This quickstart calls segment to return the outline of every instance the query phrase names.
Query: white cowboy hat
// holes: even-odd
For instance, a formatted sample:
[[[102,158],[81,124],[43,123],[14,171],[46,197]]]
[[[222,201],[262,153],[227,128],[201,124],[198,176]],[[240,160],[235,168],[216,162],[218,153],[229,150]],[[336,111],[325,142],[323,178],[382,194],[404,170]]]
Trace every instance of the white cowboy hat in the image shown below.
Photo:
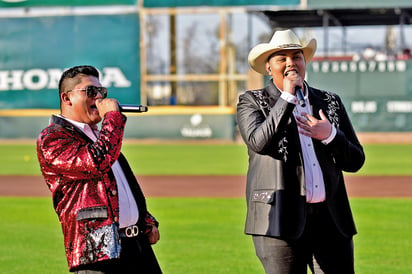
[[[249,64],[253,70],[259,73],[266,75],[268,74],[265,65],[268,60],[268,57],[277,51],[293,49],[301,49],[303,53],[306,63],[309,63],[313,56],[316,50],[316,39],[311,39],[306,45],[302,45],[300,40],[292,30],[285,30],[281,31],[276,31],[273,36],[269,43],[264,43],[256,45],[249,53],[248,60]]]

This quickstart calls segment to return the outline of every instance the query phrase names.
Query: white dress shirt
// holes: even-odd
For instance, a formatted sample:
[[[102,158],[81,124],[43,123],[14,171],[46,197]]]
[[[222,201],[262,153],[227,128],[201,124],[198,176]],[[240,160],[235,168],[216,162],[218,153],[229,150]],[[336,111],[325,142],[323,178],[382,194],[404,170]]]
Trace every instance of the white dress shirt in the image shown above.
[[[325,186],[322,171],[315,153],[312,138],[299,133],[299,137],[303,156],[305,177],[306,199],[308,203],[316,203],[324,201],[326,196],[325,193]],[[296,96],[286,92],[281,91],[281,97],[285,100],[296,105],[292,115],[296,116],[300,116],[302,112],[309,113],[307,114],[313,115],[312,112],[308,97],[308,92],[306,92],[304,97],[306,105],[305,107],[301,107],[297,100]],[[327,144],[332,141],[336,134],[336,130],[332,124],[332,131],[330,136],[324,140],[322,140],[322,144]],[[306,91],[307,89],[306,85],[305,87]]]
[[[117,185],[118,192],[119,210],[119,221],[120,229],[137,223],[139,217],[139,213],[137,205],[128,183],[125,175],[117,159],[111,168],[113,172]],[[87,135],[91,140],[96,141],[99,133],[97,129],[94,130],[87,124],[71,120],[60,115],[60,116],[74,125]]]

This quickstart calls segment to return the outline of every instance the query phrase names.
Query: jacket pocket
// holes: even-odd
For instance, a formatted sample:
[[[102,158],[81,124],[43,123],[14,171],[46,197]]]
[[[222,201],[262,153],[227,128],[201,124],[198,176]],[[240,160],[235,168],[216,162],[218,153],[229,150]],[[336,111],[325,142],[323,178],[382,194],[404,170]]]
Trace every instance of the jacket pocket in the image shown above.
[[[272,190],[256,190],[252,192],[251,199],[250,197],[251,202],[259,202],[268,204],[272,204],[274,202],[275,198],[274,191]]]
[[[76,221],[77,219],[77,221],[89,219],[107,219],[108,217],[108,211],[106,206],[100,206],[96,207],[93,207],[80,209],[77,213]]]

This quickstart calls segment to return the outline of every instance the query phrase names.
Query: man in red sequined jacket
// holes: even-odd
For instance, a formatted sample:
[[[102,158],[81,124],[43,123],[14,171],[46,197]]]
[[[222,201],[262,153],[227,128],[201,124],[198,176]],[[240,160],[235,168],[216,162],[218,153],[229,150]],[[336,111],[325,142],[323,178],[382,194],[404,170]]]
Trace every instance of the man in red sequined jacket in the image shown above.
[[[37,140],[37,154],[43,176],[53,196],[53,204],[62,226],[66,254],[70,271],[78,273],[162,273],[151,246],[159,240],[158,222],[147,211],[145,198],[137,181],[125,158],[121,153],[121,148],[126,118],[120,111],[117,100],[107,98],[107,89],[101,86],[98,70],[90,66],[77,66],[64,71],[59,83],[60,114],[51,116],[50,125],[41,132]],[[97,124],[102,121],[101,130],[97,130]]]

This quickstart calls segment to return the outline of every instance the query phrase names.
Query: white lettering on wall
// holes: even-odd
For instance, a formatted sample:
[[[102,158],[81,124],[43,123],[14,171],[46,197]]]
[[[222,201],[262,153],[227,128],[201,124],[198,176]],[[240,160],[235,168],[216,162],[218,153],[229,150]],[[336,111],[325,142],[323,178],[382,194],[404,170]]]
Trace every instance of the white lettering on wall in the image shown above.
[[[375,101],[353,101],[351,104],[351,109],[352,113],[373,113],[377,112],[377,102]]]
[[[47,86],[48,82],[48,75],[46,71],[39,69],[33,69],[26,71],[23,75],[23,85],[28,88],[26,89],[33,90],[38,90],[42,89]]]
[[[58,85],[62,72],[60,69],[49,69],[48,71],[49,79],[47,89],[58,89]]]
[[[202,124],[203,118],[204,117],[200,114],[195,114],[191,116],[190,121],[190,125],[186,125],[182,127],[180,131],[182,136],[185,137],[189,137],[194,138],[199,137],[208,138],[212,137],[213,133],[213,132],[209,125],[207,124]]]
[[[26,90],[57,89],[59,80],[64,70],[54,68],[45,70],[41,69],[31,69],[26,71],[20,70],[0,70],[0,91],[19,90]],[[104,67],[101,73],[101,81],[103,86],[110,87],[119,87],[123,88],[130,87],[131,83],[122,72],[120,68],[116,67]]]
[[[339,72],[350,72],[354,73],[361,72],[404,72],[407,68],[407,63],[403,60],[397,60],[395,61],[343,61],[339,62],[335,61],[315,61],[309,64],[312,66],[313,72],[329,73],[330,72],[336,73]]]
[[[117,87],[129,87],[131,86],[131,82],[126,78],[120,69],[121,68],[115,67],[105,67],[107,68],[103,68],[103,72],[102,74],[103,76],[101,80],[102,85],[108,87],[112,86]]]
[[[387,104],[387,112],[393,113],[395,112],[399,113],[403,113],[412,112],[412,101],[388,101]]]
[[[24,89],[22,81],[21,81],[24,71],[20,70],[15,70],[10,72],[8,71],[0,71],[0,90],[10,90],[8,89],[15,90],[20,90]]]

